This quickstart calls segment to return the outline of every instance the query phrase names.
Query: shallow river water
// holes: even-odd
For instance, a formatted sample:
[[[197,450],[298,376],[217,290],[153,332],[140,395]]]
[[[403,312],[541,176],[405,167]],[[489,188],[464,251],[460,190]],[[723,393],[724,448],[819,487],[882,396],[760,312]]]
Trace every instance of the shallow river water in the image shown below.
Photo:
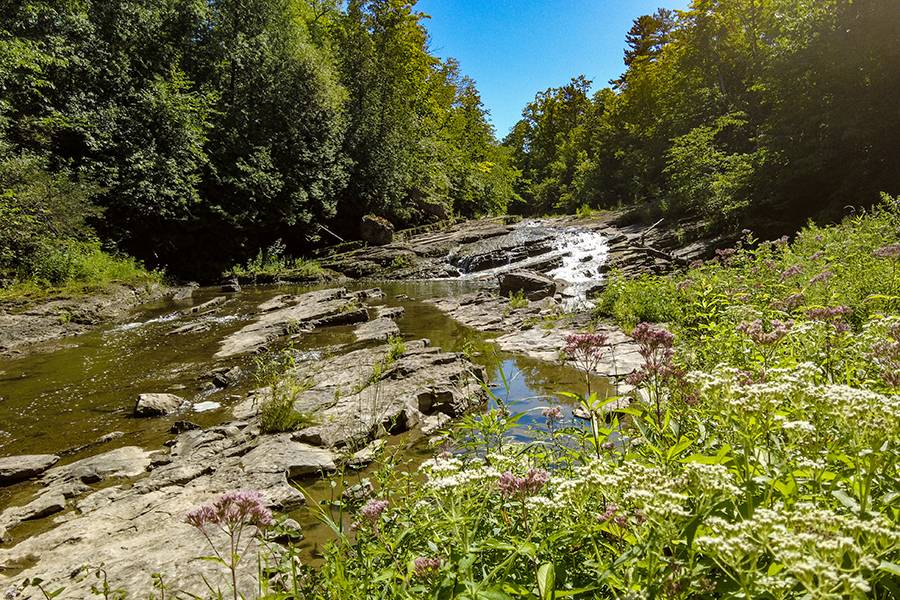
[[[230,420],[232,405],[254,386],[252,355],[217,363],[213,357],[222,338],[253,320],[254,307],[278,294],[308,292],[309,286],[250,287],[230,297],[224,307],[208,317],[210,329],[202,332],[176,335],[168,334],[188,319],[180,315],[187,305],[167,301],[143,307],[123,323],[101,327],[85,335],[62,339],[21,357],[0,359],[0,456],[35,453],[56,453],[65,463],[128,444],[157,449],[174,436],[168,432],[174,421],[187,419],[205,427]],[[534,410],[522,420],[524,436],[529,423],[540,418],[539,406],[571,402],[558,394],[562,391],[582,391],[583,377],[571,368],[499,352],[490,341],[491,336],[463,326],[424,300],[476,291],[481,283],[458,281],[383,282],[384,300],[374,302],[406,309],[398,324],[405,340],[428,338],[434,345],[449,351],[466,351],[487,368],[495,383],[501,382],[501,369],[510,387],[496,386],[496,394],[508,402],[512,411]],[[218,403],[220,408],[153,419],[132,418],[136,395],[147,392],[172,392],[195,402]],[[302,336],[294,346],[311,352],[354,343],[353,326],[325,328]],[[210,392],[212,367],[240,365],[246,375],[237,387]],[[0,487],[0,508],[7,504],[27,486]],[[200,289],[193,295],[194,306],[221,294],[217,289]],[[100,442],[101,438],[115,432],[115,440]],[[418,453],[409,449],[411,459]]]

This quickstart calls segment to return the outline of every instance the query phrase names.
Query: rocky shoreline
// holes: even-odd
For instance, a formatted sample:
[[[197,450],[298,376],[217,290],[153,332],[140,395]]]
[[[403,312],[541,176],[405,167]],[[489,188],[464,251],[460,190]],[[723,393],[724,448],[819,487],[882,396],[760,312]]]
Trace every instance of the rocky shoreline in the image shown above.
[[[229,490],[259,489],[270,508],[284,513],[304,504],[305,498],[291,483],[348,468],[359,469],[379,455],[386,437],[411,430],[416,436],[431,435],[455,418],[485,403],[487,372],[463,354],[443,351],[423,339],[399,341],[396,320],[403,317],[403,307],[379,305],[383,293],[377,288],[356,291],[334,288],[271,297],[256,306],[248,323],[221,336],[212,360],[221,366],[212,372],[227,387],[242,374],[230,361],[333,327],[351,328],[353,338],[329,355],[293,351],[292,366],[276,382],[235,399],[228,422],[204,429],[182,421],[163,450],[124,444],[107,435],[102,443],[118,447],[71,463],[52,455],[0,458],[0,485],[30,486],[0,516],[0,591],[35,576],[64,591],[60,598],[85,598],[93,582],[82,576],[101,565],[112,585],[136,594],[151,590],[153,573],[162,573],[182,591],[204,592],[203,577],[217,578],[217,566],[194,559],[203,552],[204,539],[182,520],[189,510]],[[527,224],[488,219],[325,260],[327,268],[354,277],[388,276],[397,279],[452,277],[481,281],[494,290],[428,301],[451,318],[477,331],[503,334],[491,340],[501,351],[559,364],[566,337],[594,326],[584,304],[572,308],[571,299],[592,291],[552,277],[562,265],[572,265],[571,253],[560,247],[559,236],[579,232],[599,233],[606,244],[593,256],[578,258],[592,279],[615,267],[630,275],[665,270],[706,253],[707,244],[678,248],[674,236],[635,225],[621,225],[610,216],[591,220],[549,219]],[[20,352],[35,343],[82,332],[101,321],[118,318],[138,304],[173,294],[190,303],[191,291],[151,287],[144,289],[119,288],[100,298],[50,302],[18,315],[0,314],[0,353]],[[599,325],[612,347],[595,374],[618,381],[641,364],[635,343],[616,327]],[[226,293],[178,312],[184,323],[167,331],[174,338],[211,330],[218,312],[231,302]],[[259,409],[276,396],[286,394],[304,422],[294,432],[264,433]],[[173,394],[149,393],[136,400],[135,415],[141,417],[176,413],[190,403]],[[19,535],[28,523],[50,521],[33,535]],[[64,322],[58,317],[65,311],[83,316]],[[24,589],[19,598],[35,597]]]
[[[181,294],[183,298],[190,299],[190,288],[171,288],[161,284],[152,283],[141,286],[114,284],[97,294],[76,298],[53,299],[33,304],[19,306],[10,301],[0,306],[0,357],[23,353],[32,350],[42,343],[82,334],[100,324],[121,318],[138,306]]]

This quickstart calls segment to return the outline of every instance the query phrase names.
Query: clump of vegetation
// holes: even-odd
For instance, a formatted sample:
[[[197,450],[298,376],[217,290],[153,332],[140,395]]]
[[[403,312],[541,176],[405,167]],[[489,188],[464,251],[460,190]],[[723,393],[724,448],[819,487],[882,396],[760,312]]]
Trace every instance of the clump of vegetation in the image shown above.
[[[271,280],[287,277],[302,279],[313,279],[323,276],[324,270],[317,261],[300,258],[293,258],[286,256],[286,247],[282,240],[277,240],[272,245],[265,249],[261,249],[256,256],[242,265],[237,265],[228,270],[224,275],[256,280],[261,278]]]
[[[265,396],[260,402],[258,410],[261,431],[265,433],[289,432],[314,424],[314,420],[308,415],[298,412],[294,407],[298,396],[312,387],[313,383],[311,378],[298,379],[294,370],[296,366],[296,353],[290,348],[278,352],[274,352],[257,359],[255,376],[258,383],[265,388]]]
[[[508,305],[510,309],[515,310],[529,307],[529,302],[525,295],[524,291],[520,290],[516,292],[510,292],[508,296]]]

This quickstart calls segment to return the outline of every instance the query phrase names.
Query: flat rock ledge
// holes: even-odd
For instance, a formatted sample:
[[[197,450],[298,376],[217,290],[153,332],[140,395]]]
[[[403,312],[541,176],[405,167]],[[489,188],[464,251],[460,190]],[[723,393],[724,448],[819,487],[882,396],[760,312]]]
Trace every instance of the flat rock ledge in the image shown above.
[[[53,455],[20,455],[0,458],[0,486],[4,486],[21,481],[33,478],[39,475],[51,467],[59,461],[59,456]]]
[[[420,340],[406,342],[402,353],[386,345],[362,349],[316,363],[302,363],[286,376],[313,383],[296,398],[296,408],[310,416],[315,424],[291,433],[260,434],[256,412],[270,391],[258,390],[234,408],[236,420],[222,426],[184,431],[172,439],[164,450],[152,452],[130,445],[67,464],[57,464],[40,473],[41,494],[0,513],[0,579],[0,591],[18,587],[25,578],[41,577],[48,589],[65,588],[59,599],[86,599],[94,582],[86,568],[103,565],[111,585],[128,592],[130,597],[144,597],[152,587],[152,574],[161,572],[176,590],[203,595],[207,591],[202,578],[225,585],[225,572],[217,565],[196,558],[210,553],[202,535],[184,522],[186,513],[230,490],[259,490],[270,508],[284,513],[304,504],[304,496],[290,483],[292,479],[321,476],[345,464],[357,469],[375,458],[382,449],[385,435],[413,428],[432,428],[486,400],[479,381],[485,377],[484,370],[457,353],[446,353]],[[24,539],[17,534],[17,528],[27,520],[51,518],[50,527]],[[239,586],[248,597],[253,592],[255,568],[248,568]],[[250,548],[243,564],[255,565],[257,548]],[[17,598],[32,598],[30,588]]]
[[[548,298],[541,301],[529,301],[527,307],[513,308],[508,300],[485,291],[456,298],[444,298],[430,301],[438,308],[462,324],[484,332],[507,332],[493,340],[505,352],[522,354],[535,359],[550,362],[563,362],[567,360],[561,353],[567,336],[584,331],[590,323],[589,314],[562,315],[555,300]],[[616,326],[602,325],[595,330],[608,336],[609,348],[595,370],[596,375],[617,379],[625,377],[643,364],[637,344]]]

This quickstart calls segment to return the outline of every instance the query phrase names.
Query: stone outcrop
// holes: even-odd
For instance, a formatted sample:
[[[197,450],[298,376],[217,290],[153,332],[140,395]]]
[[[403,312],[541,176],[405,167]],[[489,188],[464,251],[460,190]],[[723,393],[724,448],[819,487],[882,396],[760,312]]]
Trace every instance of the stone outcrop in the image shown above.
[[[372,215],[366,215],[362,219],[360,227],[360,238],[372,245],[381,246],[391,243],[393,239],[394,229],[393,225],[385,219]]]
[[[359,325],[354,331],[357,341],[365,342],[372,341],[386,341],[391,337],[400,335],[400,330],[396,323],[391,319],[382,317]]]
[[[515,270],[499,275],[500,295],[507,297],[511,294],[522,293],[528,300],[537,301],[545,298],[552,297],[556,294],[557,284],[550,278],[532,271],[524,270]]]
[[[182,398],[174,394],[162,393],[145,393],[139,395],[135,406],[134,413],[136,417],[150,417],[165,416],[176,412],[187,402]]]
[[[20,455],[0,458],[0,486],[7,485],[36,477],[51,467],[59,461],[59,456],[53,455]]]
[[[258,309],[262,314],[249,324],[224,339],[215,358],[225,358],[255,351],[264,347],[273,340],[304,328],[317,327],[361,320],[367,320],[367,315],[360,313],[359,300],[342,288],[311,291],[297,296],[287,295],[278,296],[259,305]]]

